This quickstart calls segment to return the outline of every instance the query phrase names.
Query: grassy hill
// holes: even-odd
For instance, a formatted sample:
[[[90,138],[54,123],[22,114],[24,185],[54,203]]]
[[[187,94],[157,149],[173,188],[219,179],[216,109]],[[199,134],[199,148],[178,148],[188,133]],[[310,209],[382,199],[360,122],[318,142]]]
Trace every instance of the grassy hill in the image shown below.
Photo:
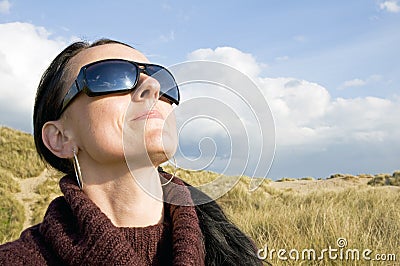
[[[362,260],[361,255],[359,260],[346,260],[330,259],[326,252],[322,260],[317,260],[323,249],[336,248],[344,254],[350,249],[371,250],[370,258],[374,258],[377,254],[392,258],[391,254],[395,254],[400,265],[400,171],[390,174],[362,175],[356,176],[336,174],[325,180],[310,178],[299,179],[283,178],[278,181],[266,180],[255,192],[249,193],[248,188],[249,178],[244,177],[231,191],[218,200],[230,219],[255,240],[258,247],[264,249],[260,255],[268,255],[266,260],[276,265],[288,265],[366,265],[378,263]],[[0,127],[0,244],[18,238],[22,229],[40,222],[50,201],[59,194],[58,181],[62,174],[47,168],[38,158],[35,151],[32,136],[6,127]],[[210,181],[218,177],[217,173],[179,169],[176,175],[194,185]],[[311,249],[316,251],[316,260],[302,260],[302,251]],[[280,248],[287,251],[280,257],[286,257],[288,261],[278,258],[277,252]],[[166,171],[173,172],[172,168],[167,166]],[[392,261],[383,265],[392,265],[396,263]],[[297,250],[300,258],[295,260]],[[348,243],[342,247],[342,243]]]

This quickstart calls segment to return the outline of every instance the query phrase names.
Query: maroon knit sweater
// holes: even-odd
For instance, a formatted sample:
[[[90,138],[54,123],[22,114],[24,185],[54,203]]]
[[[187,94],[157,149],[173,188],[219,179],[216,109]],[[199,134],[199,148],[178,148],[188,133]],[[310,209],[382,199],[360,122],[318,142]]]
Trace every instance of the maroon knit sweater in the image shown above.
[[[29,228],[22,232],[21,237],[15,241],[0,246],[0,265],[204,265],[204,253],[203,236],[199,226],[199,222],[194,206],[178,206],[164,203],[164,221],[156,225],[139,228],[129,228],[115,227],[105,214],[77,187],[73,178],[66,176],[60,180],[60,188],[64,195],[53,200],[49,206],[42,223]],[[174,178],[174,183],[182,185],[178,190],[165,187],[163,196],[172,197],[182,197],[187,201],[191,201],[190,193],[181,180]]]

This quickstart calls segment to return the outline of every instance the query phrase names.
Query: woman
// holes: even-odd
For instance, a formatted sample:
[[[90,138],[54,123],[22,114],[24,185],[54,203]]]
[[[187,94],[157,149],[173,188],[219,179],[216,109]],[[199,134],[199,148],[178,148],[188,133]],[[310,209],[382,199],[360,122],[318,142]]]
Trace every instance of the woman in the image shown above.
[[[67,174],[59,181],[63,196],[56,199],[50,204],[42,223],[26,229],[18,240],[0,246],[0,263],[19,265],[184,265],[259,265],[254,244],[240,230],[228,221],[215,201],[194,207],[193,198],[208,198],[204,194],[171,175],[162,171],[158,166],[174,154],[177,144],[177,136],[172,104],[179,104],[179,91],[171,74],[161,66],[150,64],[144,54],[125,44],[105,38],[92,44],[77,42],[70,45],[57,56],[43,75],[37,91],[34,110],[34,138],[38,154],[52,166]],[[173,204],[174,198],[188,204]]]

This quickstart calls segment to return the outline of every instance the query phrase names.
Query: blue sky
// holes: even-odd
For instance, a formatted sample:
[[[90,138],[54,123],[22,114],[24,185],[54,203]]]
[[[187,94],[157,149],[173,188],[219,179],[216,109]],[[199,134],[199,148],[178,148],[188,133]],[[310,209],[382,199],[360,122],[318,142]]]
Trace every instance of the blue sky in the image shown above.
[[[55,36],[68,38],[73,35],[80,38],[92,40],[101,37],[110,37],[125,41],[152,56],[152,60],[169,65],[185,60],[188,53],[200,48],[213,48],[221,46],[230,46],[252,54],[258,61],[269,65],[264,71],[269,77],[290,76],[305,79],[319,83],[328,88],[334,96],[374,95],[385,97],[394,93],[398,89],[400,68],[397,63],[400,58],[396,48],[400,40],[398,32],[400,23],[400,14],[380,8],[380,2],[375,0],[327,1],[256,1],[249,3],[242,1],[190,1],[72,1],[68,2],[52,1],[11,1],[10,13],[1,15],[1,23],[16,21],[27,22],[44,27]],[[346,81],[356,79],[365,80],[374,75],[382,75],[382,80],[378,83],[351,90],[337,90]]]
[[[269,100],[277,125],[277,154],[270,174],[272,178],[280,176],[312,176],[325,177],[332,173],[345,172],[354,174],[363,173],[391,172],[399,168],[400,144],[395,134],[399,132],[400,72],[400,1],[360,0],[334,1],[202,1],[35,1],[0,0],[0,30],[3,36],[0,42],[0,59],[3,52],[9,63],[1,65],[0,70],[9,73],[15,62],[23,62],[15,48],[25,44],[26,50],[24,56],[32,62],[37,62],[38,69],[43,69],[60,49],[75,39],[94,40],[103,37],[118,39],[134,46],[146,54],[150,60],[168,66],[191,59],[204,59],[229,58],[240,70],[242,62],[252,63],[257,66],[257,72],[252,78],[261,84],[274,84],[283,87],[280,94]],[[14,110],[10,103],[18,100],[10,96],[0,98],[1,110],[0,123],[27,131],[31,130],[30,111]],[[7,79],[17,78],[28,92],[26,102],[28,107],[39,76],[38,72],[24,82],[25,76],[2,76],[7,84]],[[317,116],[303,106],[316,106],[322,102],[326,103]],[[284,84],[294,80],[299,84],[295,92],[284,90]],[[274,101],[279,99],[284,102],[291,115],[287,115]],[[292,120],[301,112],[308,118],[301,123]],[[313,87],[310,97],[302,101],[303,91]],[[32,33],[32,42],[38,43],[37,52],[29,42],[28,35]],[[298,137],[295,132],[306,129],[311,131]],[[318,94],[325,98],[309,100]],[[299,96],[291,102],[289,95]],[[233,48],[217,51],[218,47]],[[12,44],[23,40],[28,43]],[[326,131],[326,124],[330,125],[330,130]],[[364,126],[357,127],[359,120]]]

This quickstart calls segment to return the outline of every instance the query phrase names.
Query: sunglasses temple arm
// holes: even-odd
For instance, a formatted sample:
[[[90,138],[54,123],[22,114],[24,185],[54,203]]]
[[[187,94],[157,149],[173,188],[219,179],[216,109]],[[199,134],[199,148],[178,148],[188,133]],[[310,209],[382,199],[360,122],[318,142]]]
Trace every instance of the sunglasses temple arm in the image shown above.
[[[60,116],[71,101],[79,92],[79,90],[77,86],[77,82],[75,80],[73,84],[70,88],[65,96],[63,100],[62,106],[60,110],[59,115]]]

